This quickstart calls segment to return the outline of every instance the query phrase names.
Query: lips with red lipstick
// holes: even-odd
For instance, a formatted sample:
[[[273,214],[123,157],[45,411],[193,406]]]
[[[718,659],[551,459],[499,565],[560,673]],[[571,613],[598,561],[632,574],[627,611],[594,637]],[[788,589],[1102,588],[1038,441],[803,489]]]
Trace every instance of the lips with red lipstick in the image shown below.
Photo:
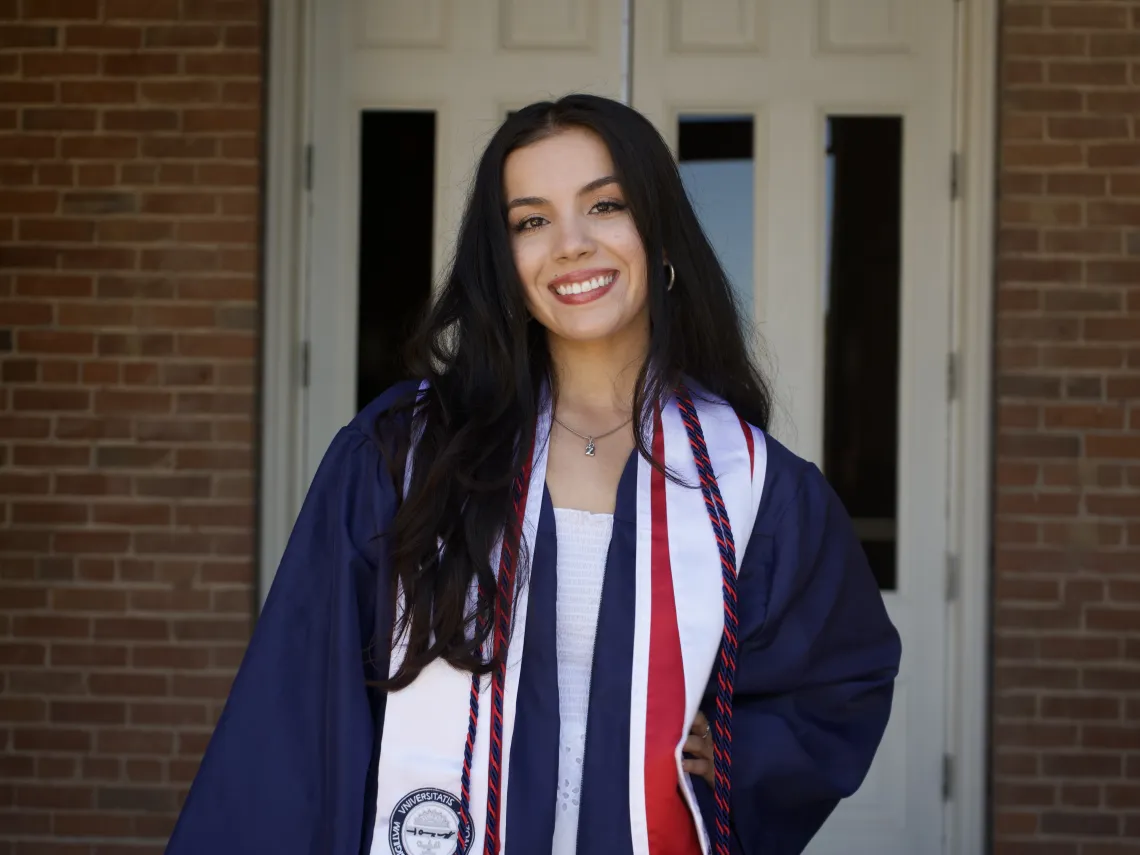
[[[593,269],[576,271],[556,278],[550,282],[548,288],[560,302],[573,305],[578,305],[591,302],[600,298],[611,290],[619,275],[619,271],[612,269]]]

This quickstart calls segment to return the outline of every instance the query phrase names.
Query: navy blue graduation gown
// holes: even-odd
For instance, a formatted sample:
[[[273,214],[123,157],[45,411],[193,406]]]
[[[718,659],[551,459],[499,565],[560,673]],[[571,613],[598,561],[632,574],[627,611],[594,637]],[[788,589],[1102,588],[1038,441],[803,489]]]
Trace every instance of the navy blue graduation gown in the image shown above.
[[[237,676],[167,849],[168,855],[367,855],[372,845],[378,754],[386,699],[366,684],[388,673],[387,645],[372,642],[390,636],[389,567],[384,533],[398,502],[374,433],[377,415],[415,387],[405,384],[384,393],[336,435],[312,483]],[[732,851],[747,855],[800,853],[841,799],[859,788],[885,730],[901,647],[847,514],[819,471],[768,437],[764,492],[738,575],[740,637],[733,718]],[[635,526],[632,457],[619,487],[598,625],[599,655],[592,682],[580,819],[579,852],[631,853],[628,810],[629,686]],[[528,772],[529,785],[508,790],[508,850],[519,855],[548,851],[554,822],[558,731],[556,664],[525,656],[519,686],[519,718],[509,763]],[[552,507],[546,494],[539,522],[526,633],[548,634],[532,649],[553,651],[555,550]],[[712,827],[712,796],[703,779],[693,783],[706,825]],[[715,693],[711,683],[704,708],[710,714]]]

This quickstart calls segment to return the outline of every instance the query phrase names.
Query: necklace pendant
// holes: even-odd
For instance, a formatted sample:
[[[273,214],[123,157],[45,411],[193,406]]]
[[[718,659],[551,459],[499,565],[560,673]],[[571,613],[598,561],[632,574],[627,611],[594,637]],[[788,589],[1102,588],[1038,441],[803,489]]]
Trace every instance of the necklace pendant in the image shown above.
[[[586,456],[590,456],[591,457],[595,456],[595,445],[592,437],[587,439],[585,451]]]

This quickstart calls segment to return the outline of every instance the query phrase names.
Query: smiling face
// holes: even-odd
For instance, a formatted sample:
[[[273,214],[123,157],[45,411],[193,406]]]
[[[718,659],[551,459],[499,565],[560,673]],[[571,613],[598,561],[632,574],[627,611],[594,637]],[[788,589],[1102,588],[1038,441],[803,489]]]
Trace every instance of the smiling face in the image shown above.
[[[624,199],[608,149],[599,137],[585,129],[569,128],[513,151],[505,161],[504,180],[513,255],[529,310],[551,335],[569,341],[595,341],[631,335],[647,335],[648,319],[646,255],[642,241]]]

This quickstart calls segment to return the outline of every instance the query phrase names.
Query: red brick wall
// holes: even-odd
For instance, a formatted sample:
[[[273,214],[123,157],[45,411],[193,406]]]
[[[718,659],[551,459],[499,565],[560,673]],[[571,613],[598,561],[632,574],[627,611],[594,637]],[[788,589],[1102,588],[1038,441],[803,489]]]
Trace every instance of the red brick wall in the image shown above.
[[[1005,0],[1002,39],[999,287],[997,297],[997,479],[993,742],[995,855],[1120,855],[1140,852],[1140,2],[1022,2]]]
[[[253,575],[254,461],[263,10],[258,0],[0,0],[0,524],[0,855],[160,853],[249,634]]]

